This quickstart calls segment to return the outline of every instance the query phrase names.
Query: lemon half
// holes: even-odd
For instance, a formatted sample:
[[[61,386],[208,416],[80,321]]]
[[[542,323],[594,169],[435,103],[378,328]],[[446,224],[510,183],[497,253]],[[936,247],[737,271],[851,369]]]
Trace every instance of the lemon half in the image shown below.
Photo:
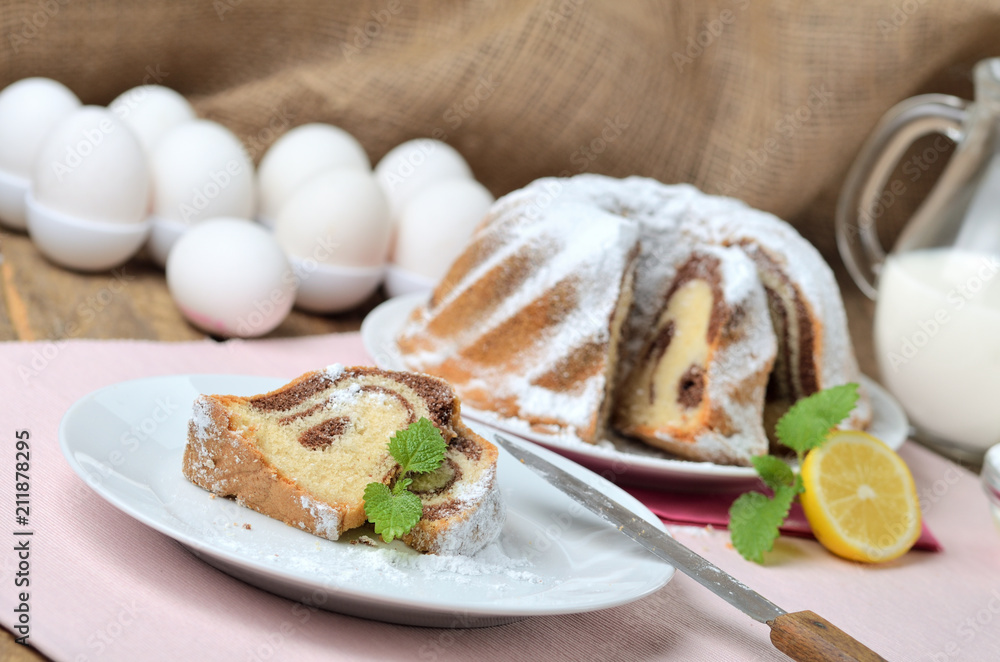
[[[913,477],[904,461],[882,441],[866,433],[853,431],[834,431],[822,446],[807,454],[800,471],[806,491],[800,497],[804,512],[816,537],[822,545],[835,554],[848,559],[867,562],[885,562],[899,557],[911,548],[921,533],[921,514]]]

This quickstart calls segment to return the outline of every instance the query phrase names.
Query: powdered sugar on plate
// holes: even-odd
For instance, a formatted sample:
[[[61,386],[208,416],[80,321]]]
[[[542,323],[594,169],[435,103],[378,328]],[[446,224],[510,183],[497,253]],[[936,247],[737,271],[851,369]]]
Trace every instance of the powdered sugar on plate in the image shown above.
[[[495,541],[473,555],[449,554],[422,554],[397,541],[386,544],[367,526],[347,532],[334,542],[290,529],[287,525],[240,508],[227,518],[216,518],[199,534],[212,548],[232,552],[246,559],[264,563],[279,570],[309,577],[324,586],[343,587],[365,584],[403,590],[445,583],[460,586],[489,579],[492,589],[501,594],[535,589],[542,583],[557,585],[560,581],[538,574],[532,560],[522,553],[506,549],[502,540]],[[230,507],[226,500],[208,500],[206,507]],[[252,525],[247,529],[242,520],[250,521]]]

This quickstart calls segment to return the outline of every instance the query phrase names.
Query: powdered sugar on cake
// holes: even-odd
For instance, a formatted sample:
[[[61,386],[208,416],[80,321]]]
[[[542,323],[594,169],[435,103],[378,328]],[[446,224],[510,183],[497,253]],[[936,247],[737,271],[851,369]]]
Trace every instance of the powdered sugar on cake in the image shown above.
[[[211,406],[208,400],[203,396],[199,396],[194,400],[192,408],[192,416],[189,423],[191,445],[195,459],[192,468],[202,480],[208,481],[212,475],[215,468],[215,464],[205,444],[209,441],[213,424],[211,414]]]
[[[815,320],[816,346],[821,354],[816,370],[821,387],[858,380],[859,374],[847,332],[846,317],[834,276],[817,251],[786,222],[729,197],[710,196],[687,184],[669,186],[640,176],[620,179],[588,174],[565,179],[543,178],[498,200],[473,239],[472,257],[486,255],[452,283],[447,276],[429,307],[418,308],[399,335],[402,359],[408,367],[449,377],[465,400],[478,409],[493,409],[498,419],[525,424],[532,432],[579,439],[590,428],[607,391],[606,374],[593,375],[569,388],[550,386],[543,377],[567,361],[587,340],[608,338],[608,301],[621,293],[613,288],[600,286],[622,272],[622,245],[640,237],[632,301],[619,344],[617,388],[638,360],[651,328],[655,328],[667,291],[681,266],[694,249],[717,251],[722,255],[720,278],[724,300],[735,308],[752,308],[756,318],[748,326],[767,325],[771,315],[758,273],[765,266],[754,258],[763,253],[797,288],[805,314]],[[489,346],[490,334],[545,297],[559,298],[558,284],[577,276],[594,299],[569,310],[561,324],[549,324],[537,340],[506,355],[507,361],[466,360],[471,348]],[[760,418],[760,405],[749,406],[735,385],[751,371],[769,369],[775,338],[765,330],[749,328],[746,340],[729,348],[709,388],[711,397],[738,423]],[[464,327],[437,334],[435,327],[441,313],[464,306],[469,298],[480,305],[466,311]],[[504,268],[532,255],[531,273],[512,291],[507,291]],[[478,290],[487,276],[501,288],[492,298]],[[855,413],[858,421],[868,420],[867,402],[863,399]],[[525,249],[548,242],[538,256]],[[719,441],[722,446],[742,443],[737,438]]]
[[[313,516],[315,520],[315,526],[317,534],[330,540],[338,540],[341,521],[340,513],[323,502],[312,498],[307,495],[301,495],[299,500],[303,508]]]
[[[547,327],[544,337],[534,339],[530,346],[519,346],[518,370],[492,371],[489,359],[479,361],[463,390],[467,394],[481,384],[499,398],[510,398],[521,413],[542,418],[555,417],[581,429],[590,425],[605,391],[605,374],[595,374],[567,393],[544,386],[552,367],[569,358],[573,351],[588,343],[605,344],[609,343],[608,320],[620,296],[619,283],[608,280],[603,274],[621,274],[637,241],[638,228],[634,223],[578,205],[561,204],[548,210],[545,223],[521,223],[517,218],[491,226],[483,243],[498,242],[499,248],[473,268],[436,303],[435,310],[445,310],[477,283],[482,274],[503,270],[513,261],[528,254],[544,260],[544,268],[527,268],[527,277],[473,322],[449,336],[404,356],[409,368],[434,373],[433,367],[451,359],[461,348],[499,334],[524,308],[538,304],[539,294],[555,290],[574,300],[561,311],[565,315]],[[427,323],[430,313],[413,322],[415,328]],[[516,272],[507,277],[517,279]]]
[[[199,396],[193,403],[191,420],[195,438],[199,440],[204,441],[209,438],[209,431],[212,425],[211,410],[211,406],[208,400],[203,396]]]
[[[452,526],[447,537],[442,537],[434,549],[435,554],[448,555],[470,555],[483,546],[483,541],[497,540],[505,520],[505,508],[499,490],[493,488],[496,477],[495,468],[487,472],[476,482],[463,483],[451,496],[457,508],[472,514]]]

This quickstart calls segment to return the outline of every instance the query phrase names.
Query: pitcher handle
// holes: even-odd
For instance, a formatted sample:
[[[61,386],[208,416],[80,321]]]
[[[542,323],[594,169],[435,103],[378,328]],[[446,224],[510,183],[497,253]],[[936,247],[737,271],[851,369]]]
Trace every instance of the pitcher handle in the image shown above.
[[[875,207],[890,175],[908,147],[919,138],[930,133],[941,133],[956,143],[962,140],[969,102],[958,97],[941,94],[925,94],[902,101],[887,112],[863,146],[849,172],[838,202],[836,214],[836,233],[839,252],[853,280],[869,298],[874,299],[876,295],[876,279],[887,254],[877,234]]]

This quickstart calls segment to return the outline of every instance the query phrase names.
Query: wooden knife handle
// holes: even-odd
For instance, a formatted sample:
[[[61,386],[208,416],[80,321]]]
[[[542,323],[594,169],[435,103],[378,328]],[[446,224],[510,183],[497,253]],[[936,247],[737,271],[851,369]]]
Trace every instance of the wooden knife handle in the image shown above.
[[[824,662],[828,661],[849,662],[886,662],[883,658],[811,610],[784,614],[767,623],[771,627],[770,640],[776,648],[798,662]]]

